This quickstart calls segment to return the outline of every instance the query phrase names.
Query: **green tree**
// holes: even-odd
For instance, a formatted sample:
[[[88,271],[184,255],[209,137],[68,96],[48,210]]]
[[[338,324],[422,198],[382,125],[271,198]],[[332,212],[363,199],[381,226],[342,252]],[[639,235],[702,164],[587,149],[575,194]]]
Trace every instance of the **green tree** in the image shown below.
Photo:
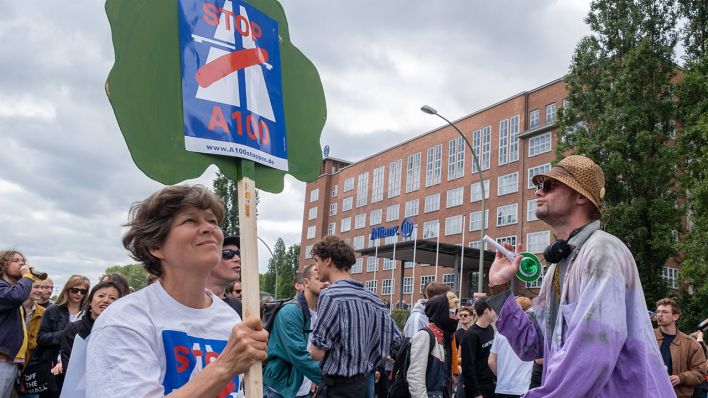
[[[676,253],[675,231],[680,230],[680,214],[675,191],[677,151],[673,141],[677,105],[672,94],[676,69],[673,58],[677,37],[676,26],[676,7],[673,0],[594,0],[586,20],[593,33],[583,38],[577,45],[566,81],[568,89],[568,106],[561,110],[559,120],[557,158],[562,158],[570,152],[587,155],[603,168],[606,179],[606,195],[603,202],[603,222],[607,231],[619,237],[629,247],[636,261],[647,301],[652,304],[666,293],[666,285],[660,275],[666,261]]]
[[[128,281],[130,287],[134,288],[136,291],[141,289],[146,286],[146,279],[147,273],[144,268],[142,264],[129,264],[125,265],[117,265],[106,268],[105,273],[118,273],[125,277]]]
[[[224,201],[225,209],[225,216],[221,226],[225,236],[239,235],[238,204],[237,183],[226,176],[219,171],[218,171],[213,182],[213,189],[216,195],[220,197]]]
[[[682,282],[679,297],[679,303],[682,309],[682,315],[679,321],[679,328],[688,332],[693,331],[698,323],[705,318],[708,304],[708,253],[705,248],[708,237],[708,3],[703,0],[679,0],[681,15],[686,21],[683,40],[686,51],[683,78],[676,93],[680,101],[679,113],[683,126],[679,133],[679,140],[681,156],[685,161],[681,178],[681,191],[686,193],[685,201],[688,210],[687,219],[688,229],[680,246],[683,257],[682,267],[679,275]]]

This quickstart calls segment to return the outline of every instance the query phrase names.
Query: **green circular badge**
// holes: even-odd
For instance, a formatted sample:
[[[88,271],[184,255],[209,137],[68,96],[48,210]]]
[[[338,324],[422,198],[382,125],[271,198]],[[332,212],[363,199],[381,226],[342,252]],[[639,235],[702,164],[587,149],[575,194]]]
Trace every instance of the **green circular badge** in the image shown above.
[[[519,253],[523,258],[516,274],[518,278],[525,282],[533,282],[537,280],[541,277],[543,267],[541,262],[539,258],[533,254],[526,252]]]

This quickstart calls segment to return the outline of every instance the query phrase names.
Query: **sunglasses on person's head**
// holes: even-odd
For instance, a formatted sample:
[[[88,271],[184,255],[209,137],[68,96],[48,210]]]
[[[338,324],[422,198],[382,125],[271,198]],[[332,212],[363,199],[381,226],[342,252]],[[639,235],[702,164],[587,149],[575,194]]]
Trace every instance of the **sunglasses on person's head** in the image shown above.
[[[554,187],[555,187],[561,184],[560,183],[554,180],[550,179],[546,179],[536,185],[537,190],[540,190],[544,192],[544,193],[548,193],[552,191]]]
[[[88,289],[80,288],[68,288],[69,292],[75,294],[80,294],[85,295],[88,293]]]
[[[236,250],[226,249],[227,250],[222,250],[222,258],[228,260],[232,259],[236,256],[240,256],[240,250]]]

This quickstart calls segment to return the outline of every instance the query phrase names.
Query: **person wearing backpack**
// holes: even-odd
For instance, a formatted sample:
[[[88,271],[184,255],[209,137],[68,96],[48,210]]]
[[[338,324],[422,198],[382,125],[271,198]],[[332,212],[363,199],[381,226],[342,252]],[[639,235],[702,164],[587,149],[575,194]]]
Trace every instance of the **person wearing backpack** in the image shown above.
[[[452,372],[450,359],[452,339],[458,323],[457,308],[452,308],[447,295],[439,295],[428,300],[425,307],[426,314],[430,321],[426,328],[420,330],[411,338],[410,349],[410,363],[406,377],[410,396],[414,398],[446,398],[451,396],[451,378]],[[434,346],[431,349],[431,341]]]
[[[313,383],[317,384],[321,382],[322,377],[319,366],[319,362],[313,360],[308,350],[309,346],[308,339],[312,325],[316,319],[316,309],[320,293],[328,285],[319,281],[317,267],[314,263],[305,267],[303,273],[303,292],[298,294],[295,298],[283,304],[274,316],[267,349],[268,353],[268,359],[263,370],[264,398],[283,398],[309,397],[312,390]]]

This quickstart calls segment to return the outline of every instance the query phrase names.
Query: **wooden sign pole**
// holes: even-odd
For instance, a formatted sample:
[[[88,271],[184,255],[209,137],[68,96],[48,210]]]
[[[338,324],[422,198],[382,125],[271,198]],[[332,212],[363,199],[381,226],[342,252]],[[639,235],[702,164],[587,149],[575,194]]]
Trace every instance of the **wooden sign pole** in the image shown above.
[[[239,207],[239,216],[241,264],[242,299],[244,319],[251,316],[260,317],[259,268],[257,245],[256,207],[255,182],[251,178],[242,177],[237,184]],[[262,362],[256,362],[249,369],[245,376],[245,398],[262,398],[263,389],[262,372]]]

